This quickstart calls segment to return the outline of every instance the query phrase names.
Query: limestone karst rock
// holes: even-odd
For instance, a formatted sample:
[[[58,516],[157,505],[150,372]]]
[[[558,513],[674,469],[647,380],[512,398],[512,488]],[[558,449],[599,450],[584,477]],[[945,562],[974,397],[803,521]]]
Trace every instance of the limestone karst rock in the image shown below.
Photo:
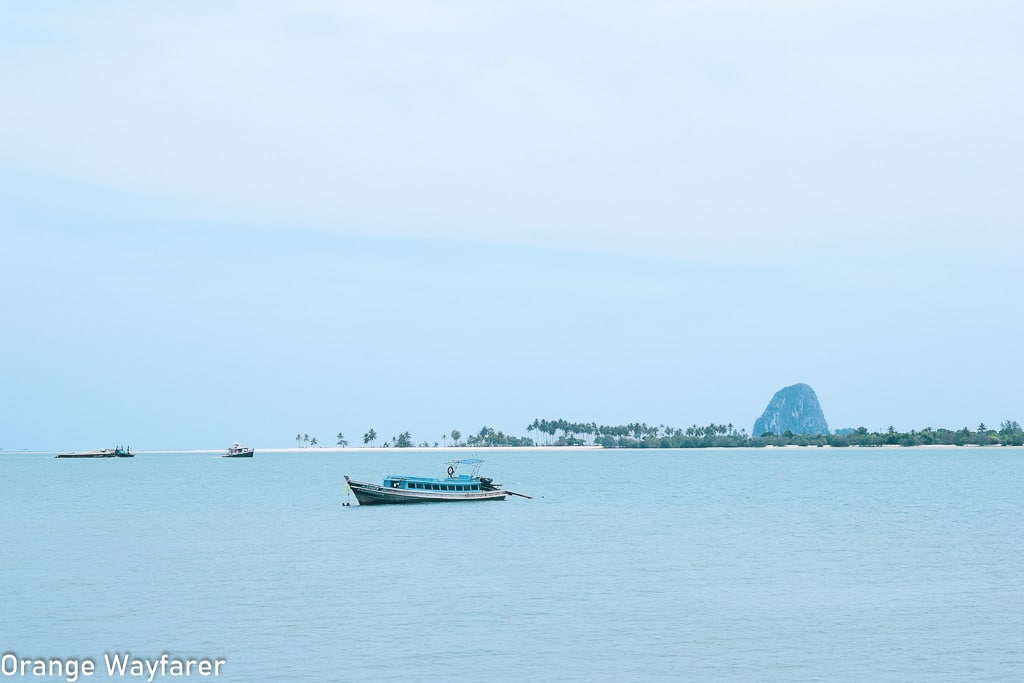
[[[782,434],[788,431],[794,434],[829,434],[828,426],[816,395],[809,385],[801,383],[781,388],[772,398],[761,417],[754,424],[752,435],[756,437],[765,433]]]

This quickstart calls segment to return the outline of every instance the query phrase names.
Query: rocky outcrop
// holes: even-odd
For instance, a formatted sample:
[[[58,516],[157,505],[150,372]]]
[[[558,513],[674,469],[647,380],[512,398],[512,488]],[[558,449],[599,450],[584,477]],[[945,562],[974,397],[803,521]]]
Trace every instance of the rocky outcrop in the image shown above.
[[[758,437],[765,433],[782,434],[788,431],[794,434],[829,434],[828,426],[815,393],[809,385],[801,383],[786,387],[776,392],[762,415],[754,424],[752,435]]]

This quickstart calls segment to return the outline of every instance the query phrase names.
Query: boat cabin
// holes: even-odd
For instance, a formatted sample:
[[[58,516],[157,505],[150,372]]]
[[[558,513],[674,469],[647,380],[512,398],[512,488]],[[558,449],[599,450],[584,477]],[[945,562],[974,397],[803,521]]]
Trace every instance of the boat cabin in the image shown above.
[[[386,477],[383,482],[384,488],[421,491],[462,492],[482,491],[480,480],[464,475],[442,479],[392,476]]]

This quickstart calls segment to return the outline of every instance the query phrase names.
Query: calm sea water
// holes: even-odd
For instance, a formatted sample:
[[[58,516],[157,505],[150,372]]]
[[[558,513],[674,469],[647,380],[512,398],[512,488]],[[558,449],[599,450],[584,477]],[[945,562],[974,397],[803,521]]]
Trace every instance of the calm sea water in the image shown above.
[[[218,681],[503,680],[587,681],[1024,680],[1024,450],[1020,449],[482,452],[485,474],[535,499],[451,505],[344,507],[343,474],[374,482],[386,474],[440,474],[449,453],[384,450],[345,454],[304,451],[226,460],[209,454],[142,454],[133,459],[63,460],[37,455],[0,454],[0,651],[35,658],[92,658],[102,667],[103,653],[227,659]]]

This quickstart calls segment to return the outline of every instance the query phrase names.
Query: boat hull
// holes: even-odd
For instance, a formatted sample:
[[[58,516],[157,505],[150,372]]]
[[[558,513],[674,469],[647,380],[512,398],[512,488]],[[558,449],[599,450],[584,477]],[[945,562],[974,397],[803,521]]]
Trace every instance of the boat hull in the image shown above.
[[[460,502],[503,500],[508,494],[503,490],[460,492],[423,491],[387,488],[378,485],[346,479],[349,487],[360,505],[401,504]]]

